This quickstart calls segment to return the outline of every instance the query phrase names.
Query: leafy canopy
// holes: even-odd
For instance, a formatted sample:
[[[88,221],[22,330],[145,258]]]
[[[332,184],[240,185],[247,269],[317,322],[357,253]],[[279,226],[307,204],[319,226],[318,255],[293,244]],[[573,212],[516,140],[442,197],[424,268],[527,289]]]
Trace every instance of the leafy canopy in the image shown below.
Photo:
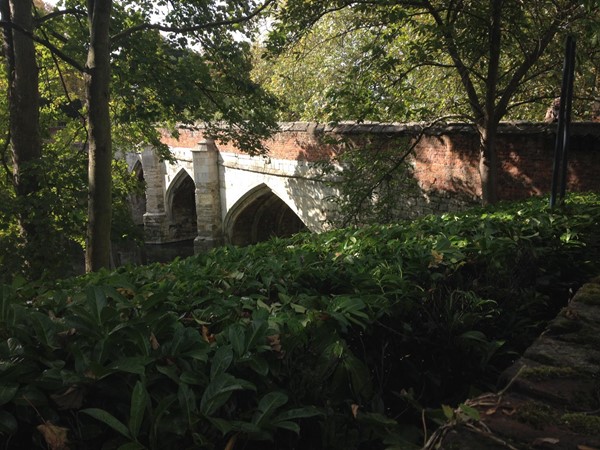
[[[317,120],[365,120],[388,121],[424,120],[450,115],[472,121],[483,115],[486,101],[492,100],[496,108],[495,118],[542,120],[551,100],[559,95],[564,40],[567,33],[574,34],[581,44],[576,87],[575,115],[587,120],[595,107],[593,103],[597,88],[594,77],[598,44],[591,37],[597,33],[598,6],[590,1],[586,6],[572,1],[551,2],[547,1],[525,2],[509,0],[500,2],[404,1],[394,3],[375,1],[357,2],[348,0],[316,2],[291,0],[281,4],[274,16],[274,25],[265,46],[273,58],[266,62],[259,79],[266,79],[270,90],[285,99],[291,98],[287,117]],[[501,23],[499,40],[492,42],[491,31],[495,19]],[[497,63],[497,74],[490,72]],[[309,82],[300,75],[307,74]]]

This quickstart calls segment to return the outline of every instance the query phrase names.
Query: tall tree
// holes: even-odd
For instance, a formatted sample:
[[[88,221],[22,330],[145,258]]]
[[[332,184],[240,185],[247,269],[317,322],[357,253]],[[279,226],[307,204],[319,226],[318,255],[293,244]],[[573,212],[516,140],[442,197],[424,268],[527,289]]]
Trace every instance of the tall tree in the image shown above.
[[[401,0],[394,2],[383,0],[329,0],[317,3],[307,0],[288,0],[280,3],[273,32],[270,37],[271,48],[280,49],[297,40],[324,16],[346,8],[353,12],[356,23],[373,30],[373,54],[386,63],[389,71],[389,62],[407,60],[417,65],[451,69],[458,78],[467,107],[468,118],[478,130],[480,137],[480,172],[483,203],[493,203],[498,199],[497,190],[498,163],[496,145],[497,125],[514,105],[513,100],[524,91],[532,80],[561,65],[555,61],[546,61],[545,56],[549,48],[561,44],[565,33],[572,29],[573,24],[585,18],[587,12],[581,2],[574,0],[538,0],[530,2],[515,0],[488,0],[480,2],[447,0]],[[416,38],[402,48],[377,45],[382,36],[392,40],[395,33],[408,24],[414,27]],[[599,6],[589,1],[587,14],[596,14]],[[391,48],[398,53],[394,55],[387,52]]]
[[[110,23],[112,8],[112,0],[87,0],[87,8],[90,44],[85,69],[86,95],[88,104],[89,150],[88,176],[89,180],[88,225],[86,248],[86,271],[94,271],[110,265],[112,197],[112,189],[111,164],[113,156],[109,103],[110,75]]]
[[[250,152],[261,151],[260,138],[270,133],[276,125],[268,110],[274,105],[246,75],[249,71],[248,60],[244,55],[248,45],[235,37],[233,29],[242,37],[252,32],[249,22],[272,2],[211,1],[207,2],[184,1],[170,2],[166,12],[158,7],[167,7],[166,3],[141,0],[134,2],[115,2],[104,0],[65,0],[59,9],[36,19],[37,28],[19,24],[8,18],[6,28],[20,30],[31,46],[35,41],[47,47],[53,54],[84,74],[89,156],[89,216],[86,249],[86,268],[90,271],[109,266],[110,256],[112,126],[121,119],[118,115],[129,109],[138,115],[130,120],[145,125],[137,127],[136,137],[143,137],[147,142],[158,143],[156,131],[150,131],[158,121],[164,120],[167,112],[176,113],[169,119],[189,121],[203,120],[212,123],[211,133],[224,139],[235,139]],[[117,76],[135,74],[135,69],[122,66],[133,61],[135,66],[147,66],[146,78],[135,85],[121,78],[116,85],[135,107],[115,107],[110,98],[112,84],[111,69],[117,66]],[[165,72],[152,62],[197,74],[202,71],[204,76],[190,86],[190,80],[185,78],[186,87],[182,88],[175,78],[154,79],[157,72],[165,76]],[[143,96],[138,94],[149,84],[167,97],[156,99],[150,95],[152,105],[163,102],[171,108],[165,107],[157,113],[144,111]],[[147,54],[145,48],[140,50],[134,43],[138,40],[149,42],[166,42],[169,49],[161,60],[164,44],[156,46],[158,54]],[[157,85],[162,83],[173,87],[186,95],[172,96],[173,92]],[[198,46],[200,54],[196,58],[188,56],[190,45]],[[82,34],[81,19],[87,17],[87,32]],[[163,15],[161,24],[151,21],[154,15]],[[185,60],[198,64],[187,68],[179,63]],[[137,52],[132,59],[130,51]]]
[[[38,68],[36,62],[34,43],[27,35],[33,28],[33,0],[0,0],[0,6],[3,28],[5,62],[8,84],[9,124],[9,138],[6,143],[12,145],[12,165],[13,171],[12,180],[17,199],[20,204],[18,219],[26,252],[32,259],[37,257],[34,249],[44,238],[44,219],[36,209],[34,199],[39,187],[41,144],[39,116]]]

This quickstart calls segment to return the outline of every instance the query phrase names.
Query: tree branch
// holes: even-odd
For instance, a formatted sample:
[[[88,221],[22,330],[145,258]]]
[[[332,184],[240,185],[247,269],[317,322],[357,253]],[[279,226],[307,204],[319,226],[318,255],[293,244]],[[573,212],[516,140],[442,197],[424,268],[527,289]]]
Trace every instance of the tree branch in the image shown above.
[[[214,28],[242,23],[250,20],[258,15],[274,2],[276,0],[265,0],[265,2],[259,7],[247,15],[231,19],[223,20],[186,27],[178,27],[159,24],[144,23],[127,29],[111,37],[112,42],[117,42],[139,31],[154,30],[178,33],[182,34]]]
[[[73,58],[69,56],[51,43],[47,40],[39,37],[30,31],[23,28],[9,21],[2,20],[0,23],[0,27],[7,29],[13,29],[18,31],[22,33],[30,38],[35,42],[39,43],[45,47],[55,55],[71,66],[77,70],[81,72],[86,72],[86,68]]]
[[[487,120],[495,124],[499,120],[500,116],[495,107],[496,96],[500,66],[501,42],[502,0],[492,0],[492,10],[490,16],[491,22],[489,26],[489,58],[487,74],[485,81],[486,90],[484,111]]]
[[[8,180],[14,186],[15,183],[14,176],[7,162],[7,155],[10,144],[11,138],[11,134],[10,129],[8,129],[5,136],[5,140],[4,144],[0,150],[0,158]]]
[[[484,113],[481,106],[475,87],[469,75],[469,71],[464,62],[460,56],[455,40],[450,31],[447,31],[443,20],[439,13],[429,0],[426,1],[426,7],[433,19],[442,31],[447,46],[447,50],[458,71],[461,81],[467,93],[467,94],[471,108],[477,117],[483,117]]]
[[[396,159],[391,167],[385,171],[371,183],[361,195],[353,199],[354,207],[352,211],[343,219],[342,224],[343,227],[348,226],[352,220],[356,220],[361,211],[363,202],[373,194],[373,192],[399,168],[413,152],[427,131],[438,123],[445,122],[447,119],[466,118],[461,115],[448,115],[446,116],[439,117],[425,124],[409,146],[409,148]]]
[[[36,18],[35,23],[37,27],[52,19],[66,15],[76,15],[84,17],[88,17],[85,12],[76,8],[70,8],[72,9],[58,10],[54,11],[43,16]]]

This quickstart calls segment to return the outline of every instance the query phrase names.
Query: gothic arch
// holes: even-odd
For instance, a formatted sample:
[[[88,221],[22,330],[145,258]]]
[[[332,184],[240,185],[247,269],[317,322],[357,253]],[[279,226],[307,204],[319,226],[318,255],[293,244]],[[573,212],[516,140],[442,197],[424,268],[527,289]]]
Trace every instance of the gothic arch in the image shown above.
[[[133,222],[140,227],[144,225],[143,217],[146,211],[145,181],[143,167],[140,160],[136,160],[136,161],[131,169],[131,173],[135,176],[140,185],[140,189],[143,185],[143,190],[132,192],[129,196],[129,201]]]
[[[166,192],[166,203],[169,222],[169,239],[173,241],[179,241],[193,239],[197,236],[197,218],[195,194],[195,182],[185,169],[181,169],[174,178]]]
[[[249,191],[230,209],[224,221],[224,228],[227,241],[235,245],[248,245],[267,240],[272,237],[285,237],[301,231],[307,230],[306,226],[291,208],[264,183]]]

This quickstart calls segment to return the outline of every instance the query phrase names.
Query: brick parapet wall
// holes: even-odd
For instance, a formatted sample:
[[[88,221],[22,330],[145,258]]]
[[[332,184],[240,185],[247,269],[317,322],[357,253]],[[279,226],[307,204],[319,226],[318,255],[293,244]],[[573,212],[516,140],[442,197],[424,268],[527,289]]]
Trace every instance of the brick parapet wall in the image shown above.
[[[431,203],[432,197],[445,198],[459,196],[468,202],[482,195],[478,172],[478,134],[472,126],[461,124],[446,124],[429,127],[421,123],[398,124],[358,123],[323,124],[302,122],[280,123],[280,131],[264,142],[270,157],[283,160],[314,161],[330,158],[341,150],[342,146],[334,144],[336,139],[350,141],[357,146],[367,142],[383,145],[397,145],[398,140],[413,141],[422,133],[424,134],[416,145],[410,164],[419,187],[430,196],[426,203]],[[513,200],[549,192],[551,182],[556,124],[547,124],[518,122],[500,124],[498,129],[497,148],[501,169],[499,179],[499,190],[502,199]],[[571,127],[571,143],[568,174],[568,189],[574,191],[600,191],[600,177],[597,172],[600,167],[600,123],[573,123]],[[174,139],[165,130],[162,141],[173,147],[194,148],[203,138],[203,130],[181,129],[179,139]],[[221,152],[243,153],[230,143],[216,143]]]

